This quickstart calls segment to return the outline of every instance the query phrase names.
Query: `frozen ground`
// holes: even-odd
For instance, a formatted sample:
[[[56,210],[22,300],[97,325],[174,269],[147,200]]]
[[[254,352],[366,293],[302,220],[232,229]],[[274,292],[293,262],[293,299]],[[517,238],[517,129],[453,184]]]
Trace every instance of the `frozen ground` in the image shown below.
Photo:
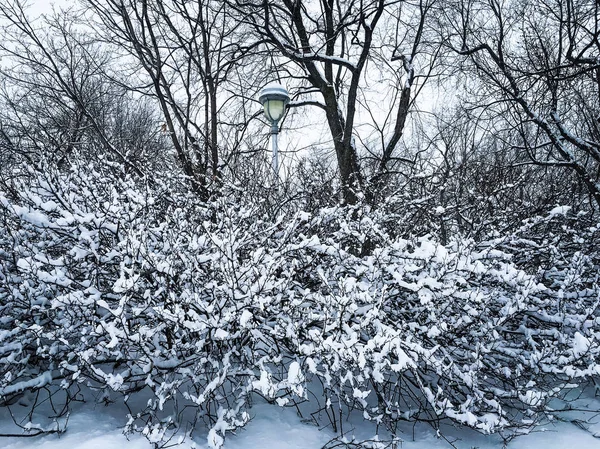
[[[123,415],[115,413],[115,408],[88,404],[81,407],[70,416],[68,431],[61,436],[53,435],[23,438],[9,437],[0,437],[0,449],[151,449],[150,445],[143,437],[137,436],[127,439],[121,434],[120,427],[123,422]],[[328,429],[320,430],[316,427],[302,422],[293,410],[266,404],[257,404],[252,409],[253,420],[246,427],[235,435],[228,435],[224,449],[319,449],[331,439],[333,435]],[[570,423],[559,422],[553,425],[538,429],[531,434],[519,437],[509,443],[508,449],[600,449],[600,439],[594,437],[589,433]],[[485,436],[465,430],[449,428],[444,434],[459,449],[489,449],[502,447],[501,439],[497,436]],[[453,447],[443,439],[437,438],[434,432],[427,426],[417,427],[413,430],[412,426],[407,428],[401,448],[406,449],[447,449]],[[17,432],[6,410],[0,410],[0,434]],[[198,435],[195,444],[187,440],[179,449],[204,449],[208,448],[202,436]],[[369,428],[363,425],[355,430],[358,437],[368,437]]]

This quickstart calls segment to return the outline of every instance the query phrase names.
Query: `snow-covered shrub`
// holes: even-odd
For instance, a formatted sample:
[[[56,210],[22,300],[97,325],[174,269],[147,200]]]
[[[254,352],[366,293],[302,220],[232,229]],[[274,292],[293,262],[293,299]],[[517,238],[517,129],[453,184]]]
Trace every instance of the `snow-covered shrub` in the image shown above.
[[[178,188],[167,175],[147,184],[96,172],[91,168],[75,167],[71,173],[42,178],[0,194],[0,311],[0,402],[10,405],[26,391],[67,391],[73,397],[82,383],[97,391],[107,403],[121,396],[131,410],[125,430],[141,432],[158,447],[190,434],[202,422],[212,447],[221,447],[225,432],[247,423],[253,396],[258,395],[281,405],[303,405],[298,409],[344,433],[344,420],[353,410],[395,432],[398,422],[420,420],[436,424],[448,418],[486,432],[532,425],[547,411],[550,399],[599,376],[599,327],[598,246],[586,247],[586,242],[599,236],[593,225],[575,232],[559,211],[527,223],[515,234],[480,242],[456,237],[444,246],[430,235],[402,237],[388,233],[389,223],[381,212],[367,207],[323,209],[284,215],[274,220],[262,219],[260,204],[246,206],[226,195],[205,204]],[[552,227],[554,234],[540,237],[543,227]]]
[[[324,394],[321,410],[341,432],[344,418],[351,409],[363,410],[365,418],[386,424],[392,431],[400,420],[422,420],[436,424],[447,417],[489,433],[503,428],[528,427],[549,411],[549,400],[600,376],[598,339],[600,326],[597,247],[591,255],[574,254],[574,259],[561,262],[563,270],[551,267],[564,253],[559,246],[550,246],[556,254],[549,265],[539,265],[537,272],[519,261],[517,248],[507,247],[509,241],[524,240],[517,235],[480,243],[457,238],[445,247],[430,237],[388,239],[371,217],[344,210],[330,210],[301,222],[294,232],[296,242],[287,247],[293,252],[294,290],[281,293],[289,298],[274,330],[287,352],[296,353],[301,369],[294,369],[294,378],[320,380]],[[580,246],[595,236],[578,237]],[[367,257],[356,248],[372,247]]]
[[[115,178],[107,179],[95,172],[78,174],[79,168],[68,176],[60,176],[51,183],[43,179],[31,186],[19,185],[20,199],[1,198],[5,229],[2,238],[3,258],[0,296],[3,317],[1,337],[2,347],[0,397],[9,404],[24,390],[50,386],[53,380],[66,390],[79,381],[106,392],[120,392],[126,397],[148,389],[151,394],[146,408],[133,411],[127,428],[141,431],[153,442],[159,443],[170,439],[169,427],[178,425],[178,414],[187,407],[198,408],[197,418],[204,416],[214,430],[223,431],[248,420],[241,412],[237,389],[246,386],[245,353],[237,350],[243,345],[224,328],[238,314],[233,266],[227,265],[228,237],[211,239],[203,229],[210,226],[207,208],[195,207],[192,197],[166,197],[161,187],[154,184],[152,194],[133,183]],[[212,438],[218,447],[220,437],[215,434]]]
[[[15,185],[18,197],[0,196],[3,218],[0,306],[3,312],[0,398],[6,404],[14,402],[26,390],[48,388],[77,389],[78,382],[100,391],[103,399],[111,402],[119,392],[131,408],[127,431],[140,431],[158,446],[167,442],[183,427],[183,435],[194,427],[186,424],[204,422],[208,427],[211,446],[221,446],[224,432],[243,424],[250,418],[244,407],[252,390],[270,396],[271,390],[288,389],[289,382],[271,386],[262,365],[281,362],[283,356],[277,349],[272,335],[262,333],[253,326],[255,311],[268,310],[267,322],[280,311],[275,292],[289,289],[278,260],[268,253],[278,251],[281,223],[265,223],[256,219],[255,209],[247,210],[223,198],[211,205],[200,204],[196,198],[155,182],[147,186],[74,166],[72,173],[49,180],[41,177],[30,185]],[[141,408],[136,397],[148,398]]]

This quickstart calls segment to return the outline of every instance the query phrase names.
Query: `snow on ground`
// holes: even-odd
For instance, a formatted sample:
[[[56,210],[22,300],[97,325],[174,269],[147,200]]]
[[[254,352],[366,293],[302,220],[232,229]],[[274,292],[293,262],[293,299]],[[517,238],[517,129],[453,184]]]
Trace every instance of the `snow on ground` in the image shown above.
[[[125,437],[120,430],[125,418],[123,414],[119,416],[112,407],[86,405],[72,414],[69,420],[67,432],[60,436],[54,435],[26,438],[0,438],[0,449],[91,449],[151,449],[151,445],[142,436]],[[224,449],[262,449],[266,448],[287,449],[319,449],[332,438],[332,433],[320,430],[315,426],[302,423],[294,410],[266,404],[257,404],[251,409],[252,421],[245,429],[237,431],[237,435],[228,435]],[[14,425],[7,410],[0,409],[0,433],[20,433]],[[183,449],[204,449],[208,447],[203,438],[199,436],[195,443],[185,442],[178,448]]]
[[[86,404],[71,415],[67,432],[61,436],[55,435],[28,438],[0,437],[0,449],[151,449],[151,445],[141,435],[127,438],[119,431],[124,419],[122,414],[117,414],[114,406],[108,407],[101,405]],[[258,403],[251,409],[252,421],[235,435],[230,434],[226,440],[224,449],[319,449],[331,439],[334,434],[328,429],[320,430],[315,426],[302,422],[293,409]],[[509,443],[506,449],[563,449],[573,447],[579,449],[600,449],[600,439],[570,423],[560,422],[553,425],[538,429],[531,434],[519,437]],[[491,449],[502,448],[502,440],[498,435],[487,436],[463,429],[450,428],[445,431],[445,436],[459,449]],[[415,427],[407,426],[403,442],[399,447],[403,449],[448,449],[452,446],[446,441],[437,437],[430,427],[424,425]],[[0,433],[16,433],[15,427],[6,409],[0,409]],[[194,443],[188,441],[181,444],[180,449],[206,449],[207,445],[199,434]],[[357,437],[368,438],[371,430],[366,424],[360,424],[354,429]]]

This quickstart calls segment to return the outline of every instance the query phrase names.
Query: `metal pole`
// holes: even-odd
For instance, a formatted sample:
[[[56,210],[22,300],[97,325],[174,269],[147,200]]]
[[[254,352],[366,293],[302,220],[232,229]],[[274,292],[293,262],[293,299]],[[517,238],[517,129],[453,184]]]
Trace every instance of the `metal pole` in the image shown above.
[[[278,185],[279,181],[279,177],[278,175],[279,171],[278,160],[278,129],[277,122],[273,121],[271,129],[272,145],[272,150],[273,154],[272,159],[272,163],[274,178],[274,185]]]

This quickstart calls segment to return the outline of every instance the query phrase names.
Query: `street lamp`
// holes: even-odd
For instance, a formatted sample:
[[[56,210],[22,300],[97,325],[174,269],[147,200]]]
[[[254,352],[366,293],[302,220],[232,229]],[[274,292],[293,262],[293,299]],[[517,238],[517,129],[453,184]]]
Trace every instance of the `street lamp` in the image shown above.
[[[261,91],[259,97],[259,102],[263,105],[265,116],[271,123],[271,128],[273,157],[272,162],[275,181],[277,183],[279,179],[278,152],[278,143],[277,141],[279,128],[278,123],[285,113],[285,109],[290,99],[287,90],[282,86],[278,84],[270,84]]]

